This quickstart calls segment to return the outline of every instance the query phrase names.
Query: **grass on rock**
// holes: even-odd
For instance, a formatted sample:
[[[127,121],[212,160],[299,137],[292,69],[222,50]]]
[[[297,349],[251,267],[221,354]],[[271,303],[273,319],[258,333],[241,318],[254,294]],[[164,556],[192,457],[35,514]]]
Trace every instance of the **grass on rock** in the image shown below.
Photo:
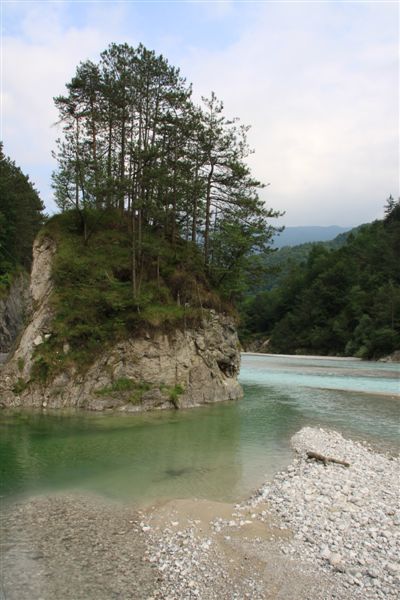
[[[54,314],[51,336],[36,348],[33,376],[43,382],[72,364],[80,371],[84,371],[103,350],[120,340],[152,330],[168,332],[178,327],[189,327],[199,323],[204,314],[204,309],[230,310],[229,306],[223,305],[219,295],[209,284],[198,248],[189,242],[177,238],[173,243],[164,237],[162,231],[149,228],[143,230],[140,248],[136,253],[137,268],[136,272],[137,292],[134,296],[132,282],[132,243],[127,220],[115,212],[93,214],[89,238],[86,244],[75,213],[68,212],[52,217],[40,234],[54,239],[56,247],[52,273],[53,289],[51,304]]]

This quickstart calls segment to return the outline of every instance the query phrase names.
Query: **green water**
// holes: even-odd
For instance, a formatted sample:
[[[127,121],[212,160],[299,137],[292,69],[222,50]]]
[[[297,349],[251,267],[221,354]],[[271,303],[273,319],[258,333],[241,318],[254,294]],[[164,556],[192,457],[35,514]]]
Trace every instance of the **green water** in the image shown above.
[[[368,439],[383,449],[396,452],[400,449],[400,398],[395,396],[399,391],[400,366],[350,361],[267,357],[245,355],[242,361],[241,379],[245,393],[242,401],[217,404],[183,411],[166,411],[135,415],[101,414],[74,412],[19,412],[3,411],[0,415],[0,471],[2,495],[27,494],[51,490],[86,490],[129,501],[146,503],[158,498],[192,497],[231,501],[246,497],[265,480],[289,463],[292,456],[289,443],[290,436],[304,425],[319,425],[336,429],[359,439]]]

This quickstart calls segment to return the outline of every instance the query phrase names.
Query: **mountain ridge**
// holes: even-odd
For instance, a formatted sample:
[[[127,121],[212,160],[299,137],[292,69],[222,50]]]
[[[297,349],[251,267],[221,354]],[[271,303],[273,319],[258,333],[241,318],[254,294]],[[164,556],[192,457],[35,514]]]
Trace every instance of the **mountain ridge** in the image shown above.
[[[273,238],[274,248],[281,248],[285,246],[294,246],[309,242],[320,242],[333,240],[338,235],[350,231],[354,227],[345,227],[336,225],[326,226],[319,226],[314,225],[310,226],[288,226],[279,234]]]

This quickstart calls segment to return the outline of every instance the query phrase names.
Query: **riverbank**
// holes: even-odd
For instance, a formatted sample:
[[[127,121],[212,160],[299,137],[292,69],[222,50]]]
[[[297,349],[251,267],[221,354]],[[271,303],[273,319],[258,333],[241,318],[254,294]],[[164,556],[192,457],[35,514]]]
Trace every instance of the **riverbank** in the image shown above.
[[[208,501],[180,500],[140,509],[99,499],[93,496],[71,495],[38,496],[4,508],[2,537],[3,597],[7,600],[80,600],[124,598],[129,599],[237,599],[268,600],[371,599],[396,597],[400,583],[399,459],[375,453],[368,446],[344,439],[337,433],[305,428],[291,439],[297,456],[291,465],[263,487],[248,501],[234,505]],[[313,451],[350,463],[350,467],[306,459],[305,451]]]
[[[292,533],[268,512],[267,506],[259,504],[257,508],[206,501],[187,500],[175,501],[141,510],[83,495],[57,495],[33,498],[20,503],[3,514],[2,549],[2,600],[220,600],[284,600],[318,600],[346,597],[336,593],[341,586],[328,575],[300,558],[289,558],[280,550],[292,537]]]
[[[400,461],[399,457],[387,456],[374,452],[371,446],[345,439],[340,434],[319,429],[304,428],[292,438],[292,445],[298,456],[285,472],[277,475],[271,484],[265,484],[254,503],[267,501],[273,514],[294,531],[294,538],[290,543],[282,546],[282,551],[293,557],[300,556],[317,564],[323,569],[341,573],[341,581],[350,594],[367,599],[398,597],[400,586]],[[304,459],[307,451],[347,462],[349,466],[329,462],[325,465],[320,461]]]
[[[302,359],[319,360],[319,359],[324,360],[347,361],[360,361],[363,359],[359,358],[350,356],[342,357],[344,356],[321,355],[293,354],[294,355],[284,354],[270,353],[266,353],[247,351],[242,351],[240,355],[256,356],[260,356],[276,358]]]

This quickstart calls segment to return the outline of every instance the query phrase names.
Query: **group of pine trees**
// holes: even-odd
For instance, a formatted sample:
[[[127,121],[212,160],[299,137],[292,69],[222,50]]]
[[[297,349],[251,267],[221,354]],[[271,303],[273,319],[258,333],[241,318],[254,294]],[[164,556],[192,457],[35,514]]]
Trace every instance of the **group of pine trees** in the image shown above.
[[[356,355],[362,358],[378,358],[400,349],[400,202],[390,197],[387,203],[384,219],[360,227],[347,237],[347,242],[337,249],[331,249],[323,244],[313,244],[308,256],[303,263],[288,263],[282,266],[286,274],[274,288],[256,292],[248,296],[242,307],[243,317],[242,330],[243,338],[252,339],[253,335],[271,339],[269,349],[274,352],[328,355]],[[270,283],[269,278],[264,281],[266,289]]]
[[[147,228],[160,231],[172,242],[183,238],[201,249],[206,270],[217,287],[233,290],[238,286],[241,271],[251,268],[249,257],[266,250],[274,229],[268,221],[279,214],[265,207],[257,194],[263,185],[253,178],[245,161],[250,152],[246,139],[247,127],[225,117],[222,104],[214,94],[199,107],[192,101],[192,90],[178,70],[162,57],[140,45],[135,49],[125,44],[113,44],[101,54],[99,63],[88,61],[80,63],[73,78],[67,85],[67,94],[54,98],[64,135],[56,142],[58,167],[52,178],[57,205],[63,210],[74,209],[79,216],[84,237],[90,237],[90,215],[92,211],[117,211],[125,217],[132,241],[132,283],[135,296],[143,246],[143,231]]]
[[[270,241],[276,230],[269,221],[280,214],[266,207],[258,195],[263,185],[252,176],[246,162],[250,152],[246,139],[248,128],[225,116],[223,106],[213,93],[200,107],[192,100],[192,88],[169,61],[140,45],[135,49],[125,44],[113,44],[101,54],[99,62],[82,61],[67,86],[67,94],[54,98],[63,135],[57,141],[57,169],[53,174],[54,199],[66,218],[49,225],[70,228],[73,216],[73,236],[60,238],[60,250],[54,272],[63,326],[78,331],[79,343],[89,335],[100,343],[102,327],[144,318],[144,309],[157,321],[163,305],[182,302],[214,305],[216,300],[205,300],[211,286],[231,301],[247,288],[247,300],[242,304],[243,336],[269,335],[273,352],[311,352],[319,354],[357,354],[370,359],[400,347],[400,283],[398,265],[400,229],[399,203],[389,199],[384,220],[363,227],[341,248],[332,252],[315,245],[303,265],[290,269],[274,289],[256,287],[254,275],[262,273]],[[29,269],[33,239],[43,222],[43,205],[30,181],[0,149],[0,277],[4,277],[19,265]],[[86,303],[97,316],[93,324],[78,303],[90,291],[92,300]],[[81,244],[73,237],[79,232]]]

